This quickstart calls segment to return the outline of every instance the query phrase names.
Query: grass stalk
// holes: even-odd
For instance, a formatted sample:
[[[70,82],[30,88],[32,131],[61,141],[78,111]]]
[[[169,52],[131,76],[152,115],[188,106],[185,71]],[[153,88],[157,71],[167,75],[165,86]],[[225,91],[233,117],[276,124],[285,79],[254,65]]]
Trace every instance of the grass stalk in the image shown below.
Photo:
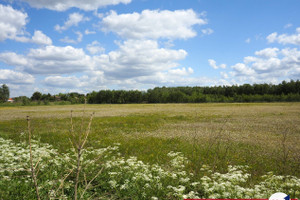
[[[76,149],[77,157],[76,170],[76,174],[74,190],[74,199],[77,200],[78,198],[78,187],[80,174],[82,166],[81,165],[81,157],[86,143],[91,129],[91,126],[94,115],[94,113],[91,114],[88,126],[85,132],[83,134],[83,124],[84,112],[86,111],[83,111],[83,112],[80,131],[76,142],[76,139],[74,133],[73,123],[72,116],[72,111],[71,114],[71,135],[73,138],[73,140],[71,140],[75,143],[73,145]]]
[[[80,199],[82,199],[85,193],[93,181],[101,174],[103,169],[105,168],[103,166],[98,173],[88,182],[90,183],[87,183],[85,188],[82,194],[81,195]]]
[[[39,190],[38,187],[36,175],[35,170],[35,168],[33,164],[32,146],[31,143],[31,131],[30,122],[30,118],[31,117],[27,116],[27,121],[28,133],[28,137],[30,153],[30,161],[31,173],[35,188],[36,194],[37,199],[40,200]]]
[[[71,171],[62,179],[60,184],[56,191],[55,191],[54,195],[55,197],[57,193],[61,188],[62,190],[62,194],[63,196],[64,186],[63,188],[64,184],[64,183],[67,178],[68,177],[69,177],[71,173],[72,173],[74,169],[71,169],[73,170],[69,170]]]

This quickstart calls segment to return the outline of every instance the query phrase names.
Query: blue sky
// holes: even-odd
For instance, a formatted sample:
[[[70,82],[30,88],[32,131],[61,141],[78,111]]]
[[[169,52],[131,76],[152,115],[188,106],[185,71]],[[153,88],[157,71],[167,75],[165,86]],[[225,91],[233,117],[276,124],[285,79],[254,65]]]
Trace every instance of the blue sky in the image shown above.
[[[296,0],[189,0],[185,1],[179,0],[54,0],[43,1],[37,0],[1,0],[0,5],[0,84],[6,84],[10,87],[12,97],[24,95],[31,96],[33,92],[37,91],[54,94],[72,92],[86,93],[103,89],[135,89],[144,90],[159,86],[203,86],[263,83],[278,83],[283,80],[300,79],[300,1]]]

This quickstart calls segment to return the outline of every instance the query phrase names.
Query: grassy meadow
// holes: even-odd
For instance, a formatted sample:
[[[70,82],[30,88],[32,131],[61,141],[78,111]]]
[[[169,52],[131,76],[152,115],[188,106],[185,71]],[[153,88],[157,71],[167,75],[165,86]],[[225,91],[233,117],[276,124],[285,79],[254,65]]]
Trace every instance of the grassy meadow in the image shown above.
[[[165,170],[178,170],[193,174],[193,178],[188,179],[207,181],[202,178],[208,176],[204,168],[208,166],[211,174],[216,173],[225,174],[230,172],[229,166],[248,166],[247,171],[250,175],[247,182],[242,183],[242,187],[251,187],[261,182],[263,176],[272,171],[277,176],[292,176],[297,178],[294,186],[300,190],[300,103],[249,103],[212,104],[136,104],[114,105],[79,105],[0,107],[0,138],[19,144],[28,142],[26,116],[30,116],[32,138],[42,144],[49,144],[60,154],[65,154],[73,147],[69,139],[71,127],[71,109],[74,129],[80,131],[88,126],[90,113],[95,112],[87,142],[85,148],[101,149],[118,144],[118,155],[124,160],[134,158],[148,166],[161,166]],[[115,190],[102,189],[103,195],[112,199],[126,198],[135,199],[160,199],[159,194],[140,197],[130,193],[119,193],[114,182],[110,182],[110,187]],[[232,197],[230,196],[209,196],[208,182],[197,189],[198,197]],[[187,161],[182,169],[170,164],[170,157],[176,159],[183,158]],[[0,199],[12,193],[5,193],[4,182],[0,186]],[[193,195],[171,197],[169,191],[169,199],[173,199],[185,197],[193,197]],[[174,189],[174,185],[167,188],[179,193],[181,188]],[[169,152],[182,152],[172,154]],[[231,172],[236,172],[239,167]],[[182,186],[187,190],[187,186]]]

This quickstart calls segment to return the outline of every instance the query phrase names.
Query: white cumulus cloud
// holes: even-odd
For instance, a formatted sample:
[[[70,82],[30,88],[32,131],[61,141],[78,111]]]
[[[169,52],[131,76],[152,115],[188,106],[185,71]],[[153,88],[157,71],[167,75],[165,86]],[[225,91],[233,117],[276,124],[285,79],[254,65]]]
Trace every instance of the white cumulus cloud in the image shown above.
[[[255,52],[255,55],[259,56],[264,58],[277,57],[277,56],[279,49],[277,48],[265,48],[265,49],[258,51]]]
[[[24,33],[24,29],[27,22],[27,14],[20,11],[16,10],[10,6],[5,6],[1,4],[0,5],[0,41],[3,41],[7,39],[18,40],[22,40],[22,37]]]
[[[216,65],[216,61],[212,59],[208,59],[208,62],[211,67],[215,69],[219,69],[220,68],[225,69],[226,68],[226,64],[221,64],[218,66]]]
[[[25,56],[16,54],[15,52],[2,52],[4,53],[0,53],[0,60],[9,65],[14,66],[25,66],[29,64],[28,61],[28,60]]]
[[[98,41],[93,41],[92,43],[87,45],[86,49],[92,54],[98,54],[103,53],[105,52],[105,48],[102,47]]]
[[[34,83],[35,79],[32,75],[25,73],[15,71],[7,69],[0,69],[0,83],[11,84],[30,84]]]
[[[280,50],[276,48],[267,48],[262,50],[254,52],[256,56],[248,56],[244,58],[244,63],[238,63],[232,66],[233,71],[230,72],[230,74],[236,81],[257,83],[264,82],[279,82],[278,79],[283,79],[290,78],[299,79],[300,65],[300,51],[296,48],[285,48]]]
[[[15,40],[19,42],[29,42],[38,44],[43,45],[50,45],[52,44],[52,40],[41,31],[40,30],[36,30],[31,38],[25,35],[29,35],[25,32],[25,27],[27,23],[27,19],[28,17],[27,13],[24,13],[18,10],[16,10],[10,6],[5,6],[1,4],[0,5],[0,41],[3,41],[7,39]]]
[[[119,45],[119,49],[115,51],[112,51],[107,54],[103,54],[94,58],[97,65],[102,70],[108,75],[116,79],[123,79],[136,77],[153,75],[154,73],[171,69],[178,66],[178,64],[176,61],[186,58],[187,52],[181,49],[179,50],[174,50],[162,48],[159,48],[157,41],[149,40],[128,40],[123,43]]]
[[[36,30],[34,33],[34,35],[32,37],[32,42],[37,44],[44,45],[50,45],[52,44],[52,40],[41,31],[40,30]]]
[[[33,7],[38,8],[46,8],[52,10],[60,11],[64,11],[74,7],[83,10],[87,11],[96,10],[101,7],[103,7],[111,5],[116,5],[121,3],[126,4],[130,3],[132,1],[130,0],[81,0],[48,0],[44,1],[40,0],[21,0],[28,3]]]
[[[67,76],[69,75],[63,76],[58,75],[56,76],[48,76],[43,80],[43,84],[57,91],[65,90],[70,91],[80,91],[85,93],[90,92],[93,90],[97,90],[104,89],[103,87],[106,87],[102,84],[104,84],[103,72],[95,71],[91,71],[87,73],[86,74],[79,77],[75,76]],[[107,83],[109,82],[104,82]]]
[[[238,63],[233,66],[231,67],[235,70],[234,75],[239,76],[243,75],[247,76],[254,75],[255,71],[249,67],[247,66],[243,63]]]
[[[300,27],[298,27],[295,34],[287,35],[289,34],[284,34],[278,35],[277,31],[267,36],[267,38],[268,42],[272,43],[277,42],[281,44],[287,45],[286,44],[300,45]]]
[[[186,76],[192,74],[194,72],[192,68],[190,68],[190,67],[186,69],[184,66],[183,68],[179,69],[172,69],[167,72],[171,74],[171,75]]]
[[[44,82],[47,86],[54,87],[71,88],[81,87],[80,86],[80,82],[79,78],[78,78],[74,76],[69,76],[65,77],[61,76],[50,76],[45,78]]]
[[[52,42],[51,38],[50,38],[41,31],[39,30],[37,30],[33,33],[35,34],[31,37],[32,38],[23,36],[17,37],[15,39],[16,41],[26,43],[33,43],[41,45],[51,45],[52,43]]]
[[[103,18],[101,25],[103,26],[102,30],[106,32],[113,32],[125,38],[130,39],[155,39],[162,38],[175,39],[179,38],[184,39],[195,37],[197,35],[196,31],[191,28],[195,25],[202,25],[207,23],[205,19],[202,19],[191,9],[187,10],[177,10],[173,11],[165,10],[162,11],[158,10],[145,10],[140,13],[135,12],[130,14],[118,14],[114,11],[111,11],[111,13]]]
[[[91,58],[85,54],[85,53],[82,49],[78,49],[70,46],[60,47],[50,45],[41,48],[35,49],[31,49],[27,55],[20,55],[10,52],[0,53],[0,60],[8,64],[8,65],[15,66],[29,73],[36,74],[62,74],[80,72],[87,70],[93,67],[93,62]],[[12,55],[14,59],[5,57],[8,55]]]
[[[84,15],[76,12],[75,13],[71,13],[68,18],[67,21],[64,22],[64,25],[60,26],[61,25],[57,25],[53,28],[55,28],[55,30],[60,32],[66,30],[72,26],[78,26],[78,25],[80,22],[89,21],[89,18],[88,17],[84,17]]]

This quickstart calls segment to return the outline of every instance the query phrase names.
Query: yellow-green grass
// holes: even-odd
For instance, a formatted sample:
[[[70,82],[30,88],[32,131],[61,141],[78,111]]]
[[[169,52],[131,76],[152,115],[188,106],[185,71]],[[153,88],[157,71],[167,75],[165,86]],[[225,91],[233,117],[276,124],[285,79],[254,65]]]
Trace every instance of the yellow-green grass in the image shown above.
[[[75,129],[80,130],[82,111],[85,106],[85,128],[88,121],[88,115],[95,111],[95,117],[92,124],[92,131],[89,137],[88,145],[96,147],[108,146],[116,142],[121,144],[121,153],[125,156],[135,156],[146,162],[164,164],[167,159],[166,154],[171,151],[180,151],[191,161],[188,168],[197,175],[202,164],[208,164],[219,171],[225,170],[229,164],[236,165],[249,165],[254,178],[271,171],[277,174],[288,174],[300,177],[300,103],[257,103],[223,104],[139,104],[117,105],[81,105],[0,107],[0,137],[9,138],[15,141],[21,141],[26,139],[26,116],[30,115],[34,137],[43,142],[51,143],[62,152],[71,147],[68,138],[68,133],[70,129],[70,114],[72,109],[75,122]]]

